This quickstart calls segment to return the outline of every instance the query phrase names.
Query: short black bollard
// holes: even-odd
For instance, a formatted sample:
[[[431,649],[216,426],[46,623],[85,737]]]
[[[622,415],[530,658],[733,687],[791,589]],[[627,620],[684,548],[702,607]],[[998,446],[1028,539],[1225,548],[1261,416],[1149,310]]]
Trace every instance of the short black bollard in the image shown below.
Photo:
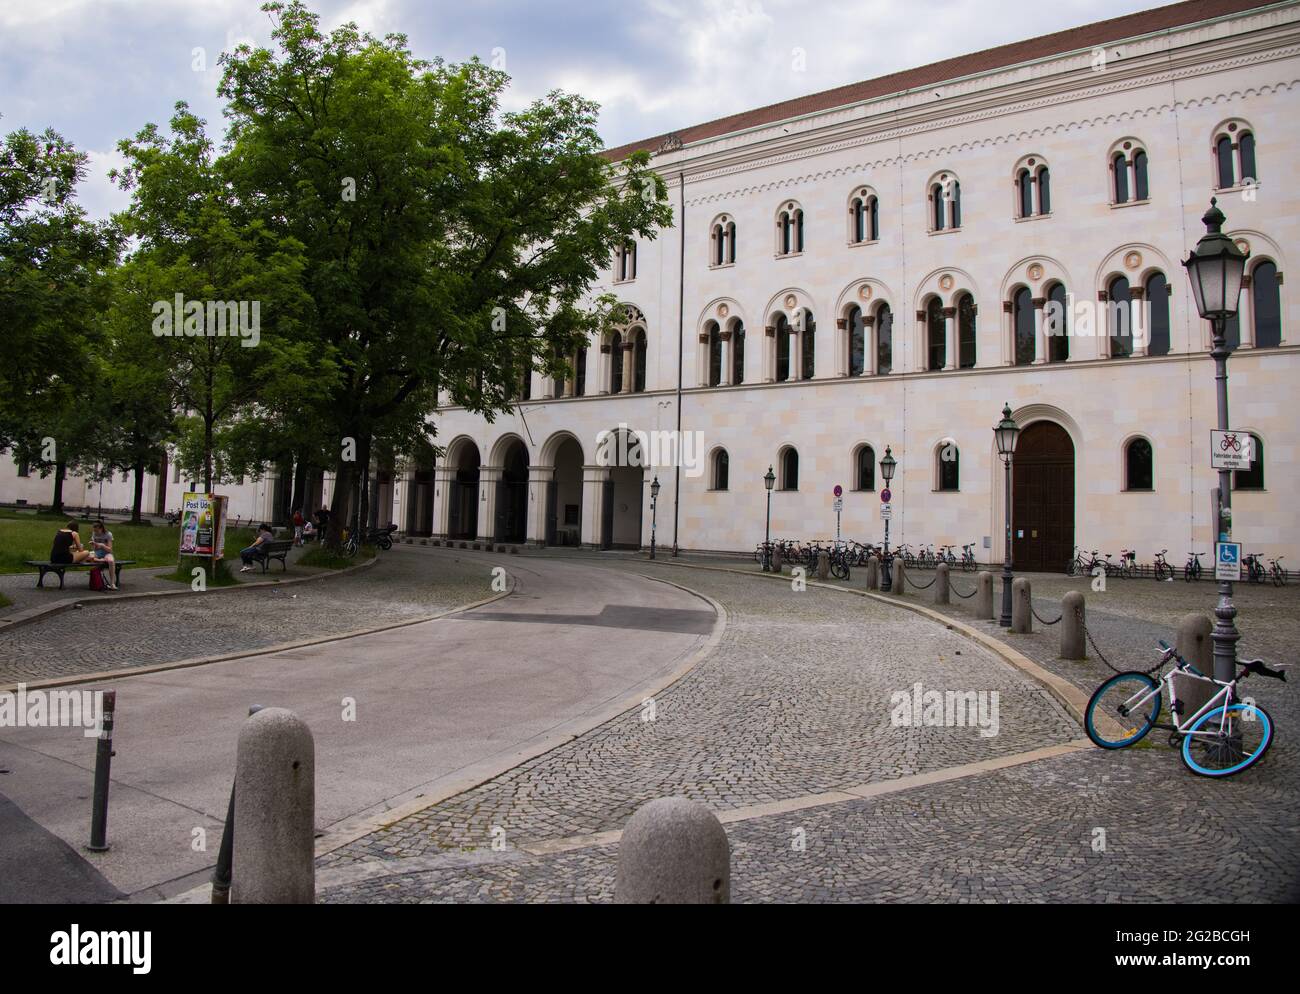
[[[233,846],[235,799],[235,791],[233,782],[229,800],[227,818],[224,825],[217,863],[214,869],[212,878],[210,903],[216,905],[228,905],[232,878],[233,862]],[[249,708],[249,717],[263,709],[263,705],[254,705]]]
[[[109,849],[106,837],[111,761],[113,755],[112,740],[115,705],[115,691],[105,691],[103,695],[103,708],[100,731],[97,742],[92,809],[91,838],[87,849],[93,852],[103,852]]]

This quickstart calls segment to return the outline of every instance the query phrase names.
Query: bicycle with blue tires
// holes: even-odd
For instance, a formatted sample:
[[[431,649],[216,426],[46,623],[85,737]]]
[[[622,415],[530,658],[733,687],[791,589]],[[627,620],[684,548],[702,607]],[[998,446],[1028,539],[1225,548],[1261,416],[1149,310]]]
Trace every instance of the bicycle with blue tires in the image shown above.
[[[1236,685],[1251,674],[1286,680],[1284,669],[1272,670],[1260,660],[1238,661],[1242,668],[1234,679],[1226,683],[1200,673],[1164,641],[1160,641],[1161,659],[1151,671],[1120,672],[1103,683],[1092,696],[1085,712],[1085,729],[1090,739],[1102,749],[1121,749],[1138,743],[1154,728],[1168,730],[1188,769],[1196,775],[1220,778],[1235,775],[1261,760],[1272,743],[1275,728],[1269,713],[1249,699],[1241,700]],[[1188,680],[1208,681],[1220,688],[1191,716],[1177,694],[1177,683]],[[1167,691],[1172,724],[1160,724],[1163,696]],[[1172,660],[1176,664],[1161,676],[1151,676]]]

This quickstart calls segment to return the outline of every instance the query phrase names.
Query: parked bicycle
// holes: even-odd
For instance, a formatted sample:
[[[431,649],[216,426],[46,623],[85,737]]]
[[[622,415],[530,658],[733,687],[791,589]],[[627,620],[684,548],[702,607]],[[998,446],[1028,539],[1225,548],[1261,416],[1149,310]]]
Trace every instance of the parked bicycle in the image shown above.
[[[1280,587],[1286,584],[1287,580],[1286,570],[1280,564],[1281,559],[1285,556],[1279,556],[1270,560],[1270,573],[1274,586]]]
[[[1164,549],[1155,555],[1155,561],[1153,566],[1154,576],[1156,580],[1168,580],[1172,581],[1174,578],[1174,569],[1165,559],[1168,550]]]
[[[972,571],[977,567],[976,557],[973,551],[974,543],[963,544],[963,552],[961,562],[961,566],[962,570],[967,572]]]
[[[1242,564],[1246,581],[1253,583],[1263,583],[1268,575],[1264,565],[1259,554],[1251,554],[1243,557]]]
[[[1171,744],[1181,745],[1180,753],[1187,768],[1197,775],[1221,778],[1236,774],[1262,760],[1273,740],[1273,720],[1261,706],[1238,699],[1237,684],[1251,674],[1286,680],[1285,669],[1272,670],[1260,660],[1237,661],[1242,668],[1233,680],[1225,682],[1201,674],[1164,641],[1158,642],[1163,654],[1153,673],[1172,660],[1177,664],[1159,677],[1136,671],[1120,673],[1105,681],[1091,697],[1085,715],[1085,727],[1090,740],[1103,749],[1118,749],[1133,745],[1157,727],[1171,732]],[[1176,697],[1175,676],[1209,682],[1220,688],[1200,709],[1188,717],[1182,701]],[[1167,689],[1171,724],[1161,724],[1162,686]]]
[[[1200,562],[1200,557],[1203,553],[1188,552],[1189,558],[1184,567],[1184,579],[1188,582],[1199,580],[1202,574],[1202,566]]]

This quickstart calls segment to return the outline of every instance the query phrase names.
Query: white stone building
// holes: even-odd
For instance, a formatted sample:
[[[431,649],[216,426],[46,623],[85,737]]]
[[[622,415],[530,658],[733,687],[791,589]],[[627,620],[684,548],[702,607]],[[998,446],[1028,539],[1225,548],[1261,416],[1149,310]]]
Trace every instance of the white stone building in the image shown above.
[[[609,547],[650,543],[652,479],[658,477],[657,542],[686,549],[751,550],[763,538],[768,465],[779,476],[770,507],[774,537],[833,536],[832,487],[844,486],[843,535],[880,540],[878,462],[888,446],[897,460],[891,541],[975,546],[980,559],[1000,559],[1005,486],[992,430],[1006,401],[1022,430],[1013,487],[1016,561],[1026,568],[1060,569],[1075,545],[1116,555],[1135,546],[1142,562],[1163,548],[1178,568],[1192,549],[1211,552],[1209,434],[1216,421],[1209,325],[1196,314],[1182,261],[1205,230],[1200,218],[1217,196],[1231,234],[1251,252],[1230,371],[1232,424],[1262,442],[1261,468],[1237,481],[1234,536],[1250,551],[1300,560],[1296,411],[1290,406],[1300,370],[1297,291],[1282,278],[1300,236],[1300,195],[1286,177],[1300,155],[1300,4],[1199,0],[1119,18],[756,110],[610,151],[615,160],[637,148],[654,150],[653,166],[668,182],[675,224],[614,260],[605,287],[628,306],[625,330],[579,354],[575,379],[559,384],[534,375],[516,411],[491,423],[454,407],[438,415],[445,458],[416,486],[409,473],[391,489],[395,520],[414,531],[426,519],[437,536]],[[701,432],[703,459],[697,467],[609,467],[596,451],[603,432]],[[1113,304],[1129,298],[1138,323]],[[1068,335],[1049,335],[1063,314]]]

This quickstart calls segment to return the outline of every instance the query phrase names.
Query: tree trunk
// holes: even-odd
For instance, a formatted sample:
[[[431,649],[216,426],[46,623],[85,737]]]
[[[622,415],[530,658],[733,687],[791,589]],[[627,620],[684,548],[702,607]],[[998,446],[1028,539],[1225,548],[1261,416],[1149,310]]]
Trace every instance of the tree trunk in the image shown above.
[[[140,524],[141,516],[143,492],[144,466],[142,462],[136,464],[133,468],[135,478],[134,485],[133,505],[131,523]]]
[[[331,504],[329,522],[325,540],[326,546],[337,553],[342,548],[342,531],[349,526],[352,489],[355,483],[357,468],[357,463],[340,460],[337,464],[335,486]]]
[[[60,461],[55,463],[54,491],[52,501],[52,513],[61,515],[64,511],[63,488],[66,473],[66,463]]]
[[[290,505],[291,511],[301,511],[305,517],[310,517],[311,510],[308,505],[306,490],[309,468],[305,460],[300,453],[295,459],[291,500]]]

